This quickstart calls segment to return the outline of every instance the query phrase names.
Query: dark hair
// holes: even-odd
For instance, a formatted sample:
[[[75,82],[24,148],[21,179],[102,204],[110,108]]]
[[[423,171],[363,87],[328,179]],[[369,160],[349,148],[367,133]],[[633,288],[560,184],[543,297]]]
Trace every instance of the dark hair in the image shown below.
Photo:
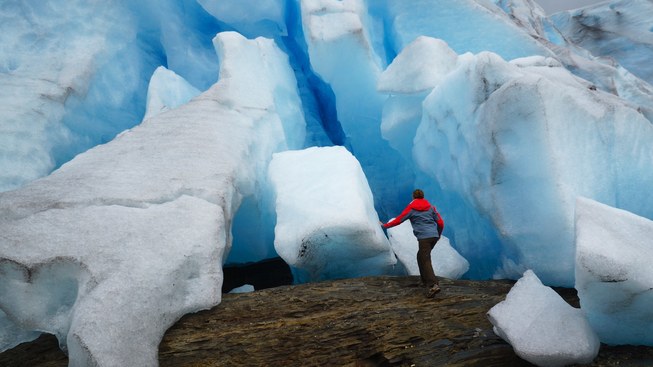
[[[422,190],[418,189],[417,189],[412,192],[413,199],[422,199],[424,198],[424,194]]]

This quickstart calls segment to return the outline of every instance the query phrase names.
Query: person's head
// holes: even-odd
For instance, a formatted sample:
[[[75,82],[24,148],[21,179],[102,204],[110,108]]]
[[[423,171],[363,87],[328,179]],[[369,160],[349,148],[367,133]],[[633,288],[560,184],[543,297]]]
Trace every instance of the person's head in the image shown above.
[[[422,199],[424,198],[424,194],[422,190],[421,189],[418,189],[414,190],[412,195],[413,197],[413,199]]]

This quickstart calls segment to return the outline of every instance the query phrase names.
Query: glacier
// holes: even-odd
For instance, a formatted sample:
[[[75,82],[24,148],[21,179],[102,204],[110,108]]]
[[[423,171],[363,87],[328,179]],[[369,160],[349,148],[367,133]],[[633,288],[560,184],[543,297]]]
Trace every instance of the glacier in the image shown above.
[[[621,0],[547,16],[533,0],[293,0],[103,1],[6,0],[0,6],[0,287],[7,296],[0,299],[0,351],[45,332],[55,334],[75,365],[156,365],[156,348],[164,330],[182,315],[219,304],[222,264],[244,264],[281,256],[295,267],[296,282],[370,274],[409,274],[409,266],[376,225],[376,219],[401,211],[415,187],[423,188],[446,220],[445,238],[462,260],[450,277],[519,279],[529,268],[547,286],[583,287],[588,278],[579,271],[578,254],[588,249],[579,234],[579,196],[649,220],[653,218],[653,91],[650,60],[653,4],[645,0]],[[354,244],[371,251],[343,267],[329,268],[319,261],[295,262],[299,233],[317,233],[324,215],[342,241],[321,256],[343,261]],[[345,205],[352,213],[328,212],[296,200],[302,197]],[[609,330],[612,318],[597,310],[588,317],[594,329]],[[324,171],[294,179],[286,170],[310,171],[325,163]],[[271,162],[304,153],[306,161],[269,166]],[[616,342],[650,343],[637,333]],[[121,313],[101,319],[93,315],[111,307]],[[136,343],[128,336],[138,330],[144,336]],[[351,222],[367,231],[352,235]],[[327,158],[332,150],[348,156]],[[303,190],[285,192],[297,182]],[[584,303],[591,309],[592,291]]]

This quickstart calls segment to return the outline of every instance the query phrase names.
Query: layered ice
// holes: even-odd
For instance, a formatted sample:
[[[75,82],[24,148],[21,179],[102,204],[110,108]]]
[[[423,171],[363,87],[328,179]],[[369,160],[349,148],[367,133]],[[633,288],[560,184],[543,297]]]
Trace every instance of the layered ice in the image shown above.
[[[276,195],[277,223],[275,229],[274,244],[278,254],[290,265],[296,282],[316,281],[328,279],[386,274],[395,273],[396,258],[379,224],[379,219],[373,205],[373,198],[365,176],[357,159],[343,147],[314,147],[303,150],[283,152],[275,154],[269,169],[271,179]]]
[[[551,288],[543,285],[533,271],[529,270],[516,283],[503,301],[491,308],[488,313],[488,318],[493,325],[496,334],[511,344],[518,356],[538,366],[561,366],[590,363],[598,354],[600,343],[596,334],[592,329],[582,310],[572,307]]]
[[[558,30],[573,43],[582,47],[596,56],[602,56],[614,59],[622,66],[648,83],[653,83],[653,66],[650,61],[653,57],[653,3],[646,0],[616,0],[595,5],[581,9],[557,13],[550,18]]]
[[[582,309],[586,312],[590,323],[599,336],[602,342],[609,344],[653,345],[653,272],[650,263],[653,253],[653,221],[623,210],[614,208],[592,200],[581,198],[576,203],[576,285]]]
[[[47,177],[33,182],[23,188],[0,194],[0,271],[2,350],[33,336],[32,331],[54,333],[68,354],[72,365],[157,365],[157,348],[164,331],[182,315],[216,305],[221,299],[222,263],[231,243],[230,224],[244,197],[256,194],[273,152],[287,149],[294,140],[300,140],[303,121],[294,103],[297,98],[294,81],[285,79],[292,75],[286,56],[268,39],[247,40],[236,33],[221,33],[214,40],[221,59],[220,81],[207,91],[186,104],[156,115],[107,144],[96,147],[78,156]]]
[[[106,142],[120,131],[139,122],[147,80],[140,74],[152,72],[144,62],[131,64],[126,54],[137,54],[136,60],[146,59],[145,55],[134,50],[135,25],[118,8],[106,3],[81,1],[72,1],[56,5],[51,2],[10,0],[3,2],[0,12],[0,108],[2,112],[0,119],[0,192],[13,189],[49,173],[76,153],[100,142]],[[103,108],[101,117],[96,110],[82,121],[73,109],[80,112],[88,104],[98,105],[101,98]],[[120,69],[120,74],[110,72],[112,68]],[[114,85],[120,85],[120,91],[113,90]]]
[[[398,259],[407,271],[409,275],[420,275],[416,257],[418,249],[418,244],[417,239],[413,233],[410,221],[406,221],[403,223],[387,230],[389,240]],[[434,271],[437,276],[453,279],[458,279],[464,275],[469,269],[469,262],[463,257],[452,247],[448,238],[442,235],[431,253],[431,258]]]

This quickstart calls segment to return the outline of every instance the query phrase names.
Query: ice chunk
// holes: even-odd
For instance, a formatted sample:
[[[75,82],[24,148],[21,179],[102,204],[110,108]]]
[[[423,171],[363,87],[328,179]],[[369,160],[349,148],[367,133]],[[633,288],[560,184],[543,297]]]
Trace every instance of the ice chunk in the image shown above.
[[[207,91],[182,106],[156,115],[107,144],[98,146],[78,156],[53,173],[20,189],[0,194],[0,309],[12,323],[1,322],[9,328],[10,338],[28,338],[30,331],[48,332],[57,335],[62,348],[67,349],[72,365],[156,365],[158,343],[165,330],[184,314],[215,306],[221,299],[222,263],[231,241],[230,225],[243,197],[263,195],[268,165],[274,151],[287,149],[286,136],[298,135],[302,118],[288,118],[298,106],[287,106],[293,82],[284,79],[283,67],[289,68],[286,57],[271,40],[248,40],[238,34],[229,33],[216,36],[221,61],[221,80]],[[3,349],[22,340],[3,340]],[[252,75],[258,79],[257,85],[246,83]]]
[[[149,118],[159,113],[179,106],[187,102],[201,92],[191,85],[184,79],[173,72],[162,66],[156,69],[152,77],[148,88],[147,105],[144,119]]]
[[[526,360],[539,366],[560,366],[589,363],[597,356],[600,345],[599,339],[590,326],[582,310],[574,308],[567,303],[552,289],[543,285],[533,271],[527,270],[510,291],[505,300],[491,308],[488,313],[488,318],[493,325],[495,333],[512,345],[517,355]]]
[[[233,289],[228,293],[249,293],[255,291],[254,285],[246,284],[244,285]]]
[[[444,76],[455,67],[458,56],[444,41],[428,37],[420,36],[412,42],[400,53],[380,76],[377,87],[380,92],[405,93],[415,93],[430,90],[436,86]]]
[[[602,342],[609,344],[653,345],[653,272],[650,261],[653,256],[653,221],[585,198],[579,198],[576,204],[576,285],[582,309],[586,312],[590,323],[599,336]]]
[[[399,260],[404,266],[410,275],[419,275],[419,270],[416,257],[418,249],[417,239],[413,233],[410,221],[406,221],[399,225],[388,229],[388,236],[394,252]],[[436,275],[442,277],[453,279],[458,279],[466,273],[469,268],[469,264],[466,259],[459,254],[451,245],[448,238],[442,236],[437,243],[431,253],[432,264]]]
[[[343,147],[314,148],[275,154],[270,166],[270,177],[276,193],[277,224],[275,228],[275,247],[278,253],[292,268],[296,282],[392,273],[396,259],[382,230],[373,203],[372,193],[358,161]]]

